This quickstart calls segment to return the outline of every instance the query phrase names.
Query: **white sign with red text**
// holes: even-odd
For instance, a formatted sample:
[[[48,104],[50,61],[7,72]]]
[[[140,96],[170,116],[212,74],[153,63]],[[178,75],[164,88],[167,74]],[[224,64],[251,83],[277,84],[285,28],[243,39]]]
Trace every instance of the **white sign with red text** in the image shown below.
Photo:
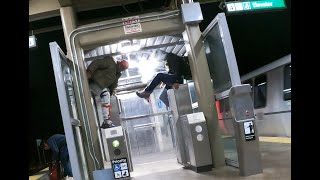
[[[142,28],[140,22],[139,16],[134,16],[130,17],[122,18],[123,26],[125,34],[130,34],[135,33],[142,32]]]

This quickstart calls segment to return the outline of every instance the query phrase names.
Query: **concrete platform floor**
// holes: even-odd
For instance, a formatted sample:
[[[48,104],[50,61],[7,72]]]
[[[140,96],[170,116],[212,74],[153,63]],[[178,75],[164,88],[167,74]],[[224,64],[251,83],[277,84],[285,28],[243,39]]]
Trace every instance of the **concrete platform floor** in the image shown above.
[[[287,143],[269,142],[261,142],[260,146],[262,158],[263,173],[261,174],[253,175],[245,177],[239,175],[239,169],[233,167],[227,166],[220,168],[213,168],[211,172],[196,173],[190,170],[183,169],[180,164],[176,163],[176,159],[173,159],[157,162],[137,165],[132,173],[132,179],[137,180],[213,180],[231,180],[235,179],[240,180],[291,180],[291,144]]]
[[[134,165],[134,170],[131,174],[132,180],[213,180],[231,180],[235,179],[240,180],[291,180],[291,138],[285,138],[281,140],[275,138],[260,138],[260,146],[262,161],[263,173],[255,175],[244,177],[239,175],[239,169],[233,167],[227,166],[220,168],[213,168],[211,172],[196,173],[190,170],[183,169],[181,165],[177,163],[177,161],[175,158],[171,159],[153,162],[149,163],[145,163]],[[34,176],[29,176],[29,180],[48,180],[47,171],[49,170],[45,169]]]

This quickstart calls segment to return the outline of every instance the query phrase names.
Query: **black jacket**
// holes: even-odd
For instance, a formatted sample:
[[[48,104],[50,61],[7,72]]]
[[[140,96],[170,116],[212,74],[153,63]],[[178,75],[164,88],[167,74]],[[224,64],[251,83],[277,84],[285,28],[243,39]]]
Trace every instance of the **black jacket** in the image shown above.
[[[183,79],[188,79],[188,80],[192,79],[190,67],[187,58],[181,57],[172,53],[168,53],[166,57],[167,63],[167,67],[168,65],[169,69],[168,73],[176,75],[177,78],[179,83],[181,84],[183,83]]]

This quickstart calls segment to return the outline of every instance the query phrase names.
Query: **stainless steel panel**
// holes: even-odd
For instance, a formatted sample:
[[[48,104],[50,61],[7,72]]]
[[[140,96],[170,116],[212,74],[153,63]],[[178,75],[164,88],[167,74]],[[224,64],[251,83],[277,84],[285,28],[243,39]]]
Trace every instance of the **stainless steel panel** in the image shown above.
[[[229,102],[232,115],[236,122],[246,121],[250,120],[254,120],[254,109],[253,104],[250,93],[251,89],[249,83],[245,85],[234,86],[230,89],[229,96]]]
[[[178,90],[174,90],[172,89],[168,90],[168,96],[170,107],[172,111],[173,126],[174,132],[174,136],[176,144],[176,151],[178,163],[185,164],[188,162],[185,150],[184,142],[184,138],[182,134],[182,125],[180,120],[179,122],[179,117],[182,115],[193,113],[192,112],[191,100],[189,92],[188,84],[181,84]]]
[[[110,107],[111,105],[110,113],[110,117],[112,121],[115,126],[121,126],[120,117],[120,111],[117,98],[118,97],[112,96],[110,98]]]
[[[197,167],[208,166],[212,165],[212,161],[211,152],[210,146],[206,121],[204,116],[202,112],[198,112],[198,113],[189,114],[181,116],[180,115],[180,119],[182,123],[182,127],[185,147],[187,155],[187,159],[192,166]]]
[[[203,19],[202,13],[201,10],[200,4],[199,2],[195,2],[193,3],[189,3],[181,4],[182,19],[184,24],[196,24],[200,23]]]
[[[191,99],[190,97],[188,84],[181,84],[178,90],[176,90],[172,89],[168,90],[168,96],[170,107],[170,108],[173,112],[174,122],[175,123],[181,115],[188,114],[192,113]]]
[[[253,108],[253,104],[252,100],[250,96],[251,89],[249,84],[244,85],[234,86],[230,89],[229,98],[230,108],[233,118],[235,119],[234,124],[236,132],[236,140],[238,148],[238,158],[239,162],[240,174],[246,176],[262,173],[261,156],[259,146],[259,138],[254,117]],[[249,122],[247,121],[251,121],[254,128],[253,134],[254,138],[249,141],[245,135],[244,123]]]

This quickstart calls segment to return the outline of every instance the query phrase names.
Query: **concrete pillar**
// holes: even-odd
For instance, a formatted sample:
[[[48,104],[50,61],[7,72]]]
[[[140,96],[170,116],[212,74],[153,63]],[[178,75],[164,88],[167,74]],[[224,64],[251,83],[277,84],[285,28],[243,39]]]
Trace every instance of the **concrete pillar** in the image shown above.
[[[84,65],[84,60],[82,54],[82,50],[79,46],[79,42],[77,40],[75,46],[77,54],[76,54],[79,64],[76,63],[78,67],[77,75],[79,79],[78,80],[80,92],[76,92],[77,94],[79,93],[81,98],[82,103],[79,102],[77,103],[78,107],[82,106],[83,112],[83,116],[79,118],[82,119],[82,132],[84,148],[87,163],[87,167],[89,174],[89,180],[93,179],[93,171],[100,170],[104,168],[103,155],[101,151],[98,131],[99,126],[98,121],[95,116],[94,108],[91,102],[91,94],[89,89],[89,85],[85,73],[86,71]]]
[[[77,105],[78,109],[81,105],[84,114],[80,115],[79,119],[82,120],[81,125],[81,137],[83,145],[83,151],[85,158],[82,164],[88,172],[83,172],[84,179],[93,179],[93,171],[99,170],[104,168],[103,157],[100,144],[99,135],[99,125],[95,116],[95,112],[91,100],[91,94],[89,90],[89,86],[85,74],[85,69],[84,60],[82,56],[82,49],[80,46],[78,39],[76,39],[75,42],[76,54],[79,64],[76,65],[77,69],[75,71],[79,79],[77,79],[79,85],[80,85],[79,89],[75,88],[75,93],[78,97],[79,93],[82,99],[81,102],[78,99]],[[73,30],[77,28],[75,14],[74,10],[72,6],[68,6],[60,8],[60,12],[64,34],[67,52],[67,56],[71,61],[75,60],[71,56],[71,44],[69,36]]]
[[[200,30],[198,24],[192,25],[185,24],[185,31],[183,34],[184,41],[185,41],[193,79],[198,100],[199,111],[201,111],[204,113],[207,123],[212,157],[213,167],[220,167],[225,165],[225,161],[223,144],[219,130],[218,118],[215,106],[213,86],[211,80],[208,66],[205,53]]]
[[[72,6],[67,6],[69,7],[62,7],[60,8],[60,12],[63,29],[66,46],[67,52],[67,57],[72,60],[71,56],[70,58],[71,53],[71,49],[69,40],[69,36],[72,31],[76,28],[76,19],[74,10]]]

